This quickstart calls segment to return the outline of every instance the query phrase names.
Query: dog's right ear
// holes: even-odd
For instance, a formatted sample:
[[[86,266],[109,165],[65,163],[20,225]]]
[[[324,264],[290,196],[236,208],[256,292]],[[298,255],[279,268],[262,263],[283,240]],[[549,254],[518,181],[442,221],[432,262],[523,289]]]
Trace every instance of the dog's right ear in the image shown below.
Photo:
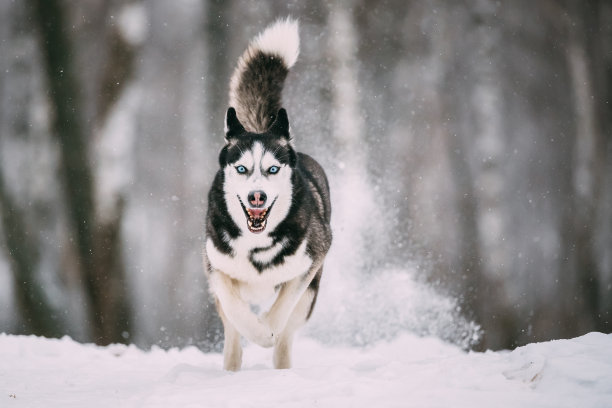
[[[226,113],[225,124],[225,139],[228,144],[233,138],[234,138],[246,132],[244,128],[238,119],[234,107],[229,107]]]
[[[284,108],[280,108],[273,123],[267,131],[271,133],[282,137],[289,141],[291,140],[290,133],[290,129],[289,122],[286,110]]]

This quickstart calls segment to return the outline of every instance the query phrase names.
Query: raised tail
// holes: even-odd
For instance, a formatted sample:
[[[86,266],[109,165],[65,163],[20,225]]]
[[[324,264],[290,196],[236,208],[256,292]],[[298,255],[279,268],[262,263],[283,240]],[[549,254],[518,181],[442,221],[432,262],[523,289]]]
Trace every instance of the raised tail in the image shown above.
[[[282,106],[281,99],[285,79],[290,69],[296,61],[299,53],[298,21],[288,18],[279,20],[269,26],[251,41],[248,47],[239,60],[230,82],[229,104],[235,108],[239,120],[247,130],[256,133],[263,133],[270,127],[278,111]]]

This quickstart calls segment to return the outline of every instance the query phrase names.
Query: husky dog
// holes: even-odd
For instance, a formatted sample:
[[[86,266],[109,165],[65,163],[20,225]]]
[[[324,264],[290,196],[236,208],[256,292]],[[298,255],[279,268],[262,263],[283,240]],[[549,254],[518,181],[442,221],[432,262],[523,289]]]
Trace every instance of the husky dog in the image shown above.
[[[299,52],[298,22],[290,19],[277,21],[253,39],[239,60],[230,82],[230,105],[225,118],[225,144],[219,155],[220,168],[209,191],[204,263],[211,291],[224,326],[224,369],[236,371],[240,369],[242,358],[241,336],[263,347],[274,347],[273,359],[275,368],[289,368],[291,364],[291,347],[294,334],[310,317],[316,300],[324,258],[331,244],[329,185],[324,171],[312,157],[294,150],[287,113],[281,106],[281,95],[285,78],[296,60]],[[268,311],[258,316],[251,307],[267,301],[273,304]]]

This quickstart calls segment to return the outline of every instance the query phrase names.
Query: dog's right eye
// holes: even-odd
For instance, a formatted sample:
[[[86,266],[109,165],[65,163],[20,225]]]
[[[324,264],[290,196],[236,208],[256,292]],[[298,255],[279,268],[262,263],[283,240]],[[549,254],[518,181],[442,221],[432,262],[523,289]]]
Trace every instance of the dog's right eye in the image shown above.
[[[245,174],[247,171],[246,167],[241,165],[240,165],[236,167],[236,171],[240,174]]]

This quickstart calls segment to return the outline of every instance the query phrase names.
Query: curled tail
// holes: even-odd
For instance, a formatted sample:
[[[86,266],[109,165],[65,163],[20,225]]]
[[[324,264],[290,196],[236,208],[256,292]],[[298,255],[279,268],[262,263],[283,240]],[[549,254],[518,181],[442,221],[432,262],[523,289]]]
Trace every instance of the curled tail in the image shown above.
[[[296,62],[299,52],[298,21],[288,18],[279,20],[268,27],[251,41],[247,49],[240,58],[231,79],[230,84],[229,102],[231,107],[235,107],[238,118],[247,130],[256,133],[263,133],[269,128],[282,105],[281,101],[284,82],[289,70]]]

